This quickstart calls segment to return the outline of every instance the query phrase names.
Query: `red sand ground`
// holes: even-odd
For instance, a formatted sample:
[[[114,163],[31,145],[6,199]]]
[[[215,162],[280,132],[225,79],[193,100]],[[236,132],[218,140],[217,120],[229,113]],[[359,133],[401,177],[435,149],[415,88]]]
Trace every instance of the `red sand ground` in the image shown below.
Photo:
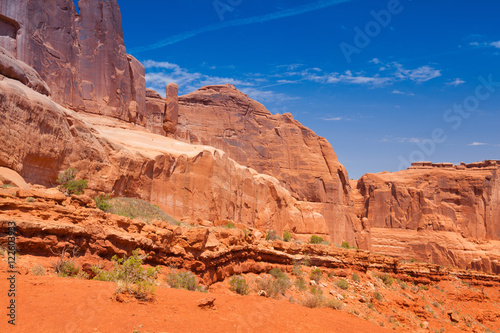
[[[7,274],[6,264],[2,261],[0,269],[0,306],[2,314],[0,322],[0,332],[125,332],[129,333],[136,332],[384,332],[388,330],[344,312],[330,309],[309,309],[297,304],[254,296],[246,296],[204,293],[165,288],[157,288],[156,299],[153,303],[144,303],[131,298],[128,303],[116,301],[113,296],[115,288],[114,283],[49,276],[36,276],[29,274],[17,275],[16,324],[15,328],[7,323],[6,308],[8,303],[6,278]],[[197,301],[210,296],[216,297],[215,310],[202,310],[197,305]]]

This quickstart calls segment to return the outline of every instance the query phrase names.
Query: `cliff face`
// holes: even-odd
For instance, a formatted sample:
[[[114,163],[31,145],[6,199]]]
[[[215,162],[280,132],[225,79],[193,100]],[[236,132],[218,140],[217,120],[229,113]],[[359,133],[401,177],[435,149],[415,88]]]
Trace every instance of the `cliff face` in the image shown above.
[[[478,248],[478,244],[487,248],[488,240],[500,240],[500,161],[486,161],[465,165],[419,163],[409,169],[393,173],[366,174],[358,181],[354,196],[358,198],[356,202],[357,215],[371,225],[373,251],[427,260],[443,264],[450,264],[460,267],[478,268],[488,271],[498,271],[497,258],[490,258],[487,250]]]
[[[115,119],[77,113],[64,108],[55,103],[48,97],[31,90],[18,81],[3,77],[0,81],[0,165],[18,171],[28,182],[50,186],[56,185],[57,173],[69,167],[77,168],[80,172],[78,176],[89,180],[89,189],[121,196],[138,197],[155,203],[172,216],[190,221],[207,220],[217,223],[225,223],[230,220],[263,230],[275,228],[279,230],[288,229],[306,230],[313,233],[328,233],[326,219],[311,208],[298,201],[274,178],[237,163],[222,151],[208,146],[193,145],[151,133],[132,124]]]
[[[83,0],[79,2],[80,15],[77,15],[73,2],[69,0],[49,0],[45,1],[27,0],[18,1],[9,0],[0,2],[0,45],[17,58],[35,69],[50,88],[53,99],[63,106],[107,115],[125,120],[144,124],[145,100],[145,89],[144,68],[133,56],[127,55],[123,40],[120,11],[116,0],[102,1]]]
[[[346,170],[339,162],[330,144],[294,119],[291,114],[273,115],[261,104],[251,99],[231,85],[217,85],[204,87],[187,95],[179,97],[179,114],[175,138],[187,142],[212,146],[224,151],[237,162],[252,168],[258,172],[272,176],[279,180],[281,185],[289,191],[295,199],[310,211],[317,211],[318,222],[324,220],[327,230],[322,231],[331,236],[332,241],[338,244],[345,241],[365,247],[370,247],[360,222],[352,212],[352,205],[349,195],[350,187]],[[293,232],[311,234],[312,230],[298,225],[292,227]]]

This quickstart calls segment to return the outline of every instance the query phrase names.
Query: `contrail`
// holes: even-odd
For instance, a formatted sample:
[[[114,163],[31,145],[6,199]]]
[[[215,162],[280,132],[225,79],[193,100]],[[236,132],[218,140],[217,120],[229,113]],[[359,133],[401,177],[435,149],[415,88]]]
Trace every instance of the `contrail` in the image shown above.
[[[157,49],[174,44],[203,33],[220,30],[226,28],[246,25],[256,23],[262,23],[282,18],[289,17],[329,7],[343,3],[353,1],[351,0],[325,0],[312,4],[304,5],[302,6],[264,15],[242,19],[238,19],[230,21],[219,23],[172,36],[155,43],[148,45],[131,49],[130,52],[135,54],[143,52]]]

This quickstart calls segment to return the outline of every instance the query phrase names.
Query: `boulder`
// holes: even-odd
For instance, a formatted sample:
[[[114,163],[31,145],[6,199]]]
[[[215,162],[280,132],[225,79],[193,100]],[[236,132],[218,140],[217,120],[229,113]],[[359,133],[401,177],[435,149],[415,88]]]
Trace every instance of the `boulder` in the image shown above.
[[[4,185],[12,185],[16,187],[18,187],[25,190],[29,190],[30,188],[29,186],[21,176],[15,171],[8,168],[2,167],[0,167],[0,183]]]

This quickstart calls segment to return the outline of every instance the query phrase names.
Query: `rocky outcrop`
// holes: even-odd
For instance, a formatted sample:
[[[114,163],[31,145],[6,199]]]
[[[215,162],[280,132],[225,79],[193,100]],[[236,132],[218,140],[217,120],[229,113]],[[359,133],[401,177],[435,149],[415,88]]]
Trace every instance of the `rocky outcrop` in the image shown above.
[[[423,162],[417,163],[408,169],[394,173],[365,174],[357,183],[356,195],[360,197],[356,202],[356,210],[360,218],[364,219],[373,227],[372,242],[374,251],[401,256],[410,256],[423,260],[435,262],[445,265],[450,264],[462,268],[479,266],[488,271],[496,271],[498,266],[498,257],[489,258],[486,254],[489,250],[479,249],[475,252],[471,250],[471,242],[487,242],[500,240],[500,163],[496,161],[485,161],[476,163],[453,166],[452,164]]]
[[[169,83],[166,88],[166,110],[163,122],[163,126],[164,130],[167,134],[167,135],[171,136],[176,133],[177,128],[179,108],[178,99],[178,88],[177,84],[173,83]]]
[[[42,80],[39,74],[33,69],[23,62],[16,59],[12,55],[12,54],[5,49],[0,46],[0,74],[2,75],[19,81],[30,88],[42,94],[46,95],[50,95],[50,90],[46,83]]]
[[[77,113],[63,108],[46,97],[29,89],[17,81],[5,78],[0,84],[0,165],[10,168],[20,173],[28,182],[50,186],[56,185],[58,173],[70,167],[79,169],[78,177],[88,179],[90,188],[97,192],[113,193],[118,196],[139,197],[157,204],[166,212],[179,219],[196,220],[200,219],[216,222],[229,220],[259,229],[296,230],[298,234],[306,232],[328,233],[329,229],[326,218],[317,213],[314,206],[298,201],[274,178],[237,163],[222,151],[208,146],[192,145],[151,133],[132,124],[115,119],[94,115]]]
[[[79,5],[81,15],[77,15],[73,0],[54,0],[42,1],[24,0],[22,1],[4,1],[0,3],[0,45],[17,58],[35,69],[50,88],[53,99],[64,106],[76,109],[103,114],[129,121],[143,123],[145,108],[145,90],[144,67],[136,60],[127,54],[123,41],[120,12],[116,0],[104,1],[80,0]]]
[[[273,115],[261,104],[251,99],[231,85],[206,86],[179,98],[180,109],[176,134],[176,138],[190,143],[208,145],[225,151],[232,159],[261,173],[269,175],[279,180],[281,185],[288,190],[304,209],[301,214],[317,220],[318,227],[311,229],[310,225],[292,226],[294,232],[308,234],[320,231],[336,243],[349,242],[369,249],[369,237],[360,222],[352,212],[349,195],[350,191],[347,172],[339,162],[330,144],[294,119],[291,114]],[[321,229],[320,225],[326,225],[326,229]],[[281,226],[277,226],[278,231],[282,232]]]
[[[166,135],[166,134],[163,128],[163,122],[166,106],[165,99],[160,96],[156,91],[150,89],[146,89],[146,123],[145,127],[153,133],[161,135]]]
[[[64,248],[69,249],[78,248],[81,254],[98,256],[109,259],[114,255],[129,255],[135,248],[141,248],[148,256],[148,263],[181,267],[191,270],[201,277],[203,283],[208,284],[223,280],[235,274],[248,273],[265,273],[273,266],[286,265],[290,268],[294,263],[302,261],[307,256],[311,265],[331,269],[353,269],[357,271],[380,271],[394,274],[402,280],[423,283],[427,283],[453,279],[457,277],[481,285],[495,286],[500,282],[500,277],[482,273],[441,267],[437,265],[413,262],[401,262],[397,259],[360,250],[350,250],[339,248],[333,245],[316,245],[285,242],[279,240],[271,241],[259,240],[257,230],[249,228],[245,232],[239,228],[227,229],[223,227],[181,227],[162,221],[155,221],[151,224],[102,212],[88,203],[88,196],[79,196],[67,197],[52,190],[34,190],[0,189],[0,241],[4,240],[8,232],[8,222],[15,221],[16,227],[16,244],[20,253],[47,256],[60,252]],[[34,199],[31,203],[25,200],[28,196]]]

